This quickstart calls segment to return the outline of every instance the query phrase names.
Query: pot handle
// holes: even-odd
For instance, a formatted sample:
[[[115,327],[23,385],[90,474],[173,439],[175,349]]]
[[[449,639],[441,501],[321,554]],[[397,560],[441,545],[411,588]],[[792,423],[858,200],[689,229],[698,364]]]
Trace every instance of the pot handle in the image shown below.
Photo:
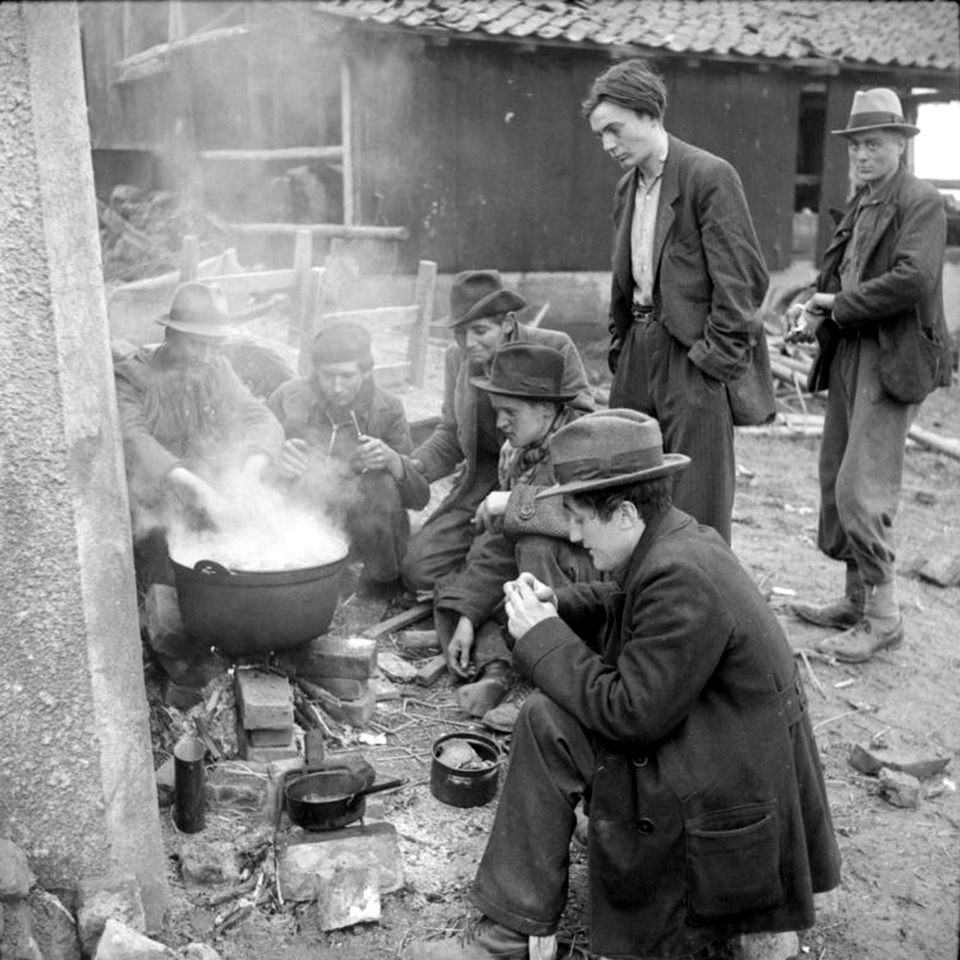
[[[198,573],[210,575],[221,575],[232,576],[232,571],[218,562],[211,560],[205,559],[195,562],[193,569]]]
[[[358,790],[347,799],[347,805],[351,804],[355,799],[379,792],[397,788],[404,785],[408,782],[408,778],[402,778],[388,781]]]

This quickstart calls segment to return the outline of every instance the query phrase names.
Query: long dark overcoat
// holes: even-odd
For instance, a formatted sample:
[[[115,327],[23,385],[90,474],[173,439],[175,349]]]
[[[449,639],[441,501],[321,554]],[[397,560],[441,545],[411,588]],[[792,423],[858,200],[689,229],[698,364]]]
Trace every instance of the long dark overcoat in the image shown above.
[[[645,531],[619,582],[577,585],[560,592],[559,617],[540,622],[516,643],[513,661],[530,675],[537,687],[580,721],[596,741],[596,761],[590,799],[589,863],[592,950],[608,958],[673,957],[689,954],[722,936],[748,931],[801,929],[814,922],[813,893],[837,886],[840,864],[819,759],[800,678],[783,631],[746,571],[716,532],[673,507]]]
[[[901,168],[893,180],[872,234],[864,239],[863,266],[860,284],[854,290],[840,291],[839,270],[863,193],[856,194],[840,220],[825,254],[816,289],[836,294],[831,318],[822,324],[817,334],[819,349],[808,379],[811,392],[828,388],[830,366],[840,337],[861,331],[877,332],[880,348],[880,380],[886,393],[904,403],[920,403],[934,388],[950,385],[949,339],[944,312],[942,280],[947,221],[940,192]]]

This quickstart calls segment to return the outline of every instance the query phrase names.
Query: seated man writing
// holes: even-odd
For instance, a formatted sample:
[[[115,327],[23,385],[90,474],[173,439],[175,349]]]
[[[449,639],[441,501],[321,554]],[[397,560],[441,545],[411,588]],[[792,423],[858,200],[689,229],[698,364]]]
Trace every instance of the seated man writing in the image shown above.
[[[582,798],[589,804],[590,949],[601,956],[623,958],[688,957],[738,933],[793,930],[814,924],[813,894],[838,885],[840,860],[802,684],[783,630],[751,579],[719,534],[671,506],[671,479],[690,462],[681,454],[664,454],[658,421],[634,411],[617,409],[582,417],[558,431],[549,443],[558,484],[539,496],[562,497],[569,514],[570,538],[588,549],[598,570],[612,572],[612,582],[574,585],[556,592],[527,573],[504,586],[514,662],[538,688],[524,703],[513,734],[510,764],[486,850],[468,897],[486,917],[464,942],[416,943],[404,954],[410,960],[524,960],[533,953],[547,956],[564,907],[576,806]]]
[[[218,285],[187,281],[176,289],[169,312],[156,320],[166,329],[163,344],[144,346],[118,360],[114,365],[117,397],[135,539],[134,555],[139,587],[143,592],[153,583],[173,583],[164,531],[175,515],[199,527],[216,525],[219,520],[230,520],[235,508],[216,488],[223,477],[236,474],[258,482],[265,467],[280,453],[284,433],[271,412],[247,390],[219,349],[225,338],[234,332],[224,292]]]
[[[413,450],[409,427],[401,400],[374,384],[370,333],[359,324],[340,322],[322,329],[312,341],[310,376],[281,384],[267,402],[283,427],[286,437],[280,460],[280,475],[296,484],[304,498],[341,523],[351,542],[351,557],[363,563],[362,579],[371,589],[382,590],[398,585],[400,564],[406,550],[410,530],[407,509],[421,509],[429,501],[429,486],[419,473],[408,469],[407,455]]]
[[[537,500],[535,495],[555,482],[547,443],[557,430],[581,414],[568,404],[578,395],[563,389],[564,359],[562,352],[546,345],[518,342],[507,344],[495,354],[489,376],[471,378],[472,385],[487,395],[496,414],[496,430],[506,438],[500,454],[499,489],[488,494],[477,510],[475,521],[479,531],[468,549],[463,571],[438,583],[433,609],[438,638],[446,653],[449,669],[459,678],[473,680],[458,689],[459,704],[471,715],[482,716],[501,701],[510,687],[509,652],[504,642],[502,626],[490,618],[503,597],[503,583],[516,577],[522,568],[553,587],[599,578],[585,549],[569,542],[567,520],[561,503],[557,499]]]

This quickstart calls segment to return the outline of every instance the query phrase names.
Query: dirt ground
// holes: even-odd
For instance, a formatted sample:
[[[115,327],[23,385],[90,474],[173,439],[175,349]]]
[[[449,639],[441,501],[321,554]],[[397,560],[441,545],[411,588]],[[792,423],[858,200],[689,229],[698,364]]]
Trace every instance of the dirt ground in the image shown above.
[[[960,590],[934,586],[915,574],[926,559],[960,552],[960,461],[910,445],[897,530],[900,544],[898,582],[906,627],[906,643],[864,665],[845,665],[799,654],[826,632],[800,623],[789,612],[794,598],[822,601],[838,593],[843,570],[816,551],[818,439],[760,435],[742,430],[736,439],[740,472],[735,510],[734,548],[779,615],[802,665],[844,863],[842,885],[834,904],[826,903],[814,928],[801,934],[802,955],[817,960],[948,960],[958,955],[960,802],[956,787],[960,748]],[[368,819],[380,817],[397,827],[405,880],[403,890],[383,897],[381,922],[330,933],[319,931],[315,907],[279,908],[268,897],[238,926],[215,937],[216,918],[231,907],[230,886],[187,891],[178,871],[179,836],[167,809],[163,813],[174,905],[160,939],[177,948],[194,939],[212,945],[223,960],[319,960],[328,956],[354,960],[396,957],[407,941],[453,933],[466,911],[463,896],[481,854],[496,804],[464,810],[437,802],[429,790],[430,744],[445,732],[479,728],[459,712],[448,678],[433,687],[406,686],[400,700],[381,704],[367,732],[380,735],[384,744],[358,746],[382,779],[408,777],[409,785],[395,793],[369,798]],[[877,779],[858,772],[847,762],[853,745],[906,749],[922,758],[949,758],[945,772],[923,781],[918,809],[898,808],[880,796]],[[585,857],[574,844],[571,892],[561,929],[561,957],[586,957]],[[922,407],[917,424],[945,436],[960,437],[960,387],[935,393]],[[262,838],[270,826],[262,815],[213,810],[208,812],[208,836]],[[347,635],[360,633],[388,613],[384,602],[353,598],[339,609],[332,632]],[[296,830],[283,822],[278,842],[289,842]],[[380,638],[381,650],[395,650],[395,634]],[[510,737],[495,735],[507,753]],[[341,745],[358,749],[349,736]]]

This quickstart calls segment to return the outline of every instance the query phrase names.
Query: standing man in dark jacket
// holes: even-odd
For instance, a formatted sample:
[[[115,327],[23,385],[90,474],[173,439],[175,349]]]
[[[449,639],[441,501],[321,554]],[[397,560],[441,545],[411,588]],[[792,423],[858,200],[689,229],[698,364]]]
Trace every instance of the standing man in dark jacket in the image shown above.
[[[819,464],[821,495],[818,547],[828,556],[846,564],[845,595],[822,606],[795,605],[795,613],[806,621],[840,630],[818,646],[842,661],[860,662],[903,641],[903,625],[896,593],[893,521],[898,508],[907,433],[924,398],[936,387],[950,385],[949,344],[943,306],[942,277],[947,222],[939,191],[915,178],[904,166],[906,144],[920,129],[904,120],[898,96],[891,90],[881,88],[855,94],[847,127],[833,132],[846,138],[860,186],[848,206],[825,253],[814,297],[792,311],[793,339],[818,339],[819,349],[810,375],[810,391],[829,389]]]
[[[321,329],[311,344],[311,376],[282,384],[267,402],[285,430],[286,437],[279,464],[281,475],[295,483],[307,502],[324,509],[345,526],[354,559],[363,562],[362,580],[373,590],[383,590],[398,585],[401,562],[405,553],[410,531],[407,509],[422,509],[429,500],[429,486],[419,473],[407,465],[413,443],[401,399],[374,384],[371,333],[360,325],[341,321]]]
[[[412,540],[403,567],[403,581],[410,591],[433,590],[440,579],[460,571],[476,533],[474,519],[477,509],[490,492],[497,489],[500,452],[503,439],[496,427],[496,414],[487,392],[479,391],[470,378],[488,375],[496,352],[504,344],[518,342],[541,344],[561,351],[564,363],[562,393],[574,396],[569,405],[580,412],[593,411],[593,401],[582,360],[571,338],[566,333],[519,324],[516,313],[527,304],[519,294],[505,288],[497,270],[464,271],[455,277],[450,291],[450,315],[446,324],[453,329],[455,341],[445,353],[444,392],[441,420],[430,437],[412,453],[411,463],[430,484],[459,470],[451,491]]]
[[[486,849],[468,897],[487,919],[471,943],[415,943],[408,960],[523,960],[534,954],[530,940],[554,936],[564,907],[576,805],[582,797],[589,805],[590,948],[596,954],[617,958],[686,957],[737,933],[797,930],[814,922],[813,894],[838,885],[840,860],[802,683],[784,632],[750,577],[717,533],[670,505],[670,479],[689,462],[682,454],[664,454],[657,421],[633,410],[616,409],[584,416],[558,431],[550,445],[558,483],[540,496],[565,496],[571,539],[587,548],[598,570],[612,572],[613,580],[552,590],[526,573],[504,586],[514,662],[538,689],[525,700],[513,734],[511,761]]]
[[[666,449],[691,456],[697,466],[677,481],[676,504],[730,541],[735,482],[733,426],[766,422],[776,414],[765,334],[759,312],[769,281],[739,176],[728,162],[669,135],[662,125],[667,98],[665,84],[642,60],[632,59],[612,66],[595,80],[582,109],[602,147],[627,171],[616,187],[614,210],[615,236],[610,312],[612,385],[609,406],[634,408],[659,419]]]

